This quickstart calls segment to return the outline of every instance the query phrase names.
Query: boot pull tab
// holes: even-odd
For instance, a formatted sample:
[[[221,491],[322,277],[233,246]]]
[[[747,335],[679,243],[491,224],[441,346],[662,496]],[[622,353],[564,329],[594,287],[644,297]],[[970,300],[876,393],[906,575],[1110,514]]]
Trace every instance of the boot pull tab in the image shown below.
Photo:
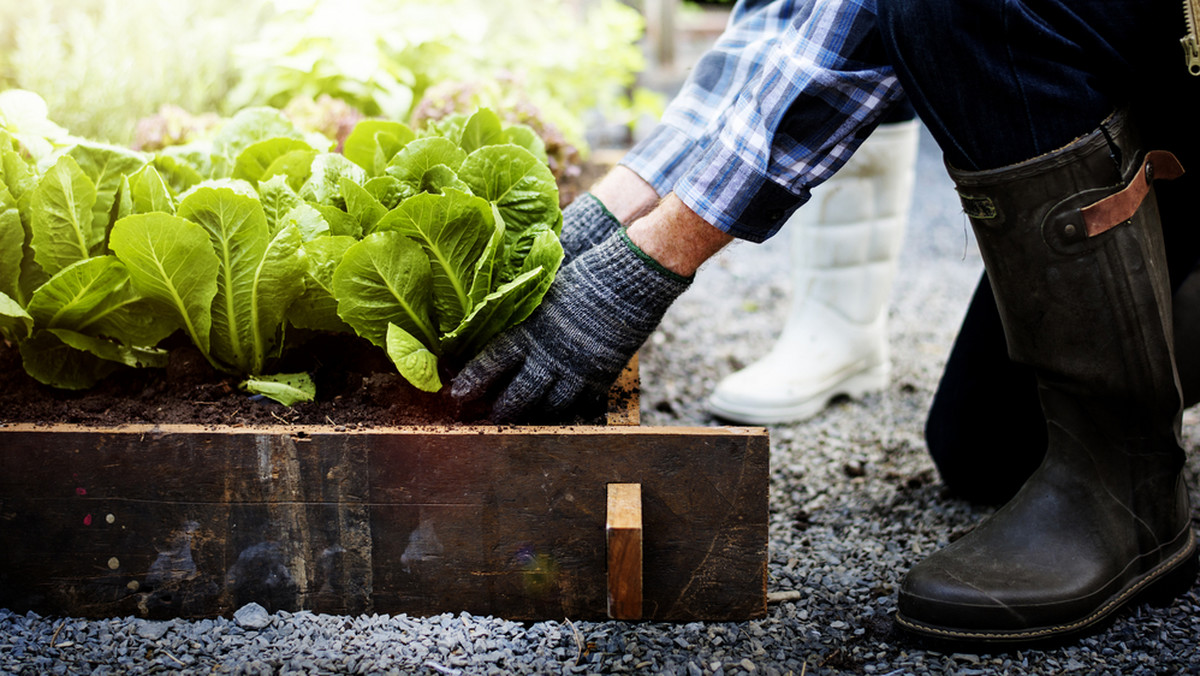
[[[1109,150],[1109,157],[1113,162],[1114,170],[1119,181],[1121,176],[1123,163],[1123,155],[1121,147],[1118,145],[1109,131],[1105,123],[1101,123],[1099,128],[1105,139]]]
[[[1080,210],[1088,237],[1094,237],[1132,218],[1149,192],[1152,181],[1156,179],[1174,179],[1184,174],[1184,169],[1174,154],[1168,151],[1156,150],[1147,154],[1139,170],[1125,188]]]

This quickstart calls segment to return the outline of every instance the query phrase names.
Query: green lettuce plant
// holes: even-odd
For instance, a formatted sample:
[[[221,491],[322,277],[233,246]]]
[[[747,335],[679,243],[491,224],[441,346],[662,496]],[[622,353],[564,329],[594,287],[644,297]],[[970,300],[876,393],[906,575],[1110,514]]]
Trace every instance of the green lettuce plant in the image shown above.
[[[134,287],[125,264],[106,252],[110,208],[127,172],[135,173],[146,166],[147,159],[119,148],[79,143],[60,156],[48,170],[39,175],[35,164],[23,158],[13,137],[0,133],[0,166],[4,169],[0,197],[0,328],[6,338],[18,343],[26,370],[39,381],[62,388],[79,389],[88,387],[121,366],[164,366],[167,354],[154,346],[176,329],[170,321],[152,311],[148,302]]]
[[[430,392],[440,389],[439,358],[460,359],[478,351],[492,336],[526,318],[540,302],[562,259],[557,188],[536,135],[523,126],[505,126],[496,114],[486,109],[469,116],[459,116],[419,136],[402,123],[376,121],[361,122],[346,140],[344,157],[352,164],[313,161],[314,170],[298,193],[305,205],[323,211],[333,236],[306,245],[313,253],[305,297],[315,306],[327,308],[323,317],[306,310],[292,317],[297,325],[334,330],[344,324],[388,353],[400,372],[417,387]],[[335,267],[322,264],[338,252],[342,261]]]
[[[270,369],[285,349],[288,327],[355,334],[386,351],[400,372],[419,389],[438,391],[443,362],[467,358],[497,333],[526,318],[540,302],[562,259],[557,188],[537,136],[523,126],[507,126],[488,109],[447,119],[437,126],[417,132],[398,122],[363,120],[346,139],[345,154],[330,152],[330,140],[300,133],[275,109],[242,110],[209,141],[168,149],[153,155],[82,141],[54,153],[43,171],[5,134],[0,154],[0,332],[19,345],[26,370],[38,380],[62,388],[85,388],[121,366],[164,366],[167,354],[156,346],[170,334],[181,330],[215,369],[244,377],[242,388],[289,403],[315,396],[307,374],[273,374]]]

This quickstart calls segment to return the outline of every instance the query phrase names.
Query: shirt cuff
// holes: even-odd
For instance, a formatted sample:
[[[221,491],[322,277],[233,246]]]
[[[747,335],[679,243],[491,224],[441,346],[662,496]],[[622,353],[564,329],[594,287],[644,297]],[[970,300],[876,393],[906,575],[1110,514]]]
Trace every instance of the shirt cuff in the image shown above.
[[[627,167],[652,186],[661,198],[672,192],[678,179],[692,164],[692,159],[703,151],[695,139],[677,128],[665,123],[658,123],[649,134],[622,157],[618,164]]]
[[[797,194],[771,180],[718,141],[677,181],[674,190],[682,202],[708,223],[734,237],[758,243],[764,241],[777,233],[795,211],[810,198],[809,191],[805,188]]]

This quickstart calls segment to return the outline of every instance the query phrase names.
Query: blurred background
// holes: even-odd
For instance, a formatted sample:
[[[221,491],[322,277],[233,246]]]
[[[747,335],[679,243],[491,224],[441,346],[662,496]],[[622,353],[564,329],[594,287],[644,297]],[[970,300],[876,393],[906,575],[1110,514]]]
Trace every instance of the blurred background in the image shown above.
[[[417,125],[450,113],[486,105],[534,128],[545,140],[559,180],[579,180],[589,160],[605,166],[654,122],[696,59],[724,27],[732,1],[659,0],[209,0],[204,3],[146,0],[0,0],[0,89],[28,89],[46,101],[47,117],[72,135],[148,151],[193,141],[245,106],[268,105],[285,110],[297,125],[339,139],[362,117],[382,117]]]

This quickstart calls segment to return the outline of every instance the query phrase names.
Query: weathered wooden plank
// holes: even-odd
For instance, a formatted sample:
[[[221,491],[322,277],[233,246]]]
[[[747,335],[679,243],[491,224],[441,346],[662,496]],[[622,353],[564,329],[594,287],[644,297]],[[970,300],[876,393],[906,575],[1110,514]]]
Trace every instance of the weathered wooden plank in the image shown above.
[[[642,558],[643,526],[640,484],[616,483],[608,485],[606,531],[608,602],[608,614],[611,618],[625,620],[641,620],[642,606],[643,569]]]
[[[0,607],[84,616],[194,617],[227,614],[252,599],[271,609],[426,614],[461,611],[519,619],[607,617],[605,522],[607,484],[641,483],[644,521],[644,618],[657,620],[746,619],[765,613],[768,453],[766,431],[740,428],[510,427],[403,428],[340,432],[321,427],[236,428],[134,427],[101,430],[66,426],[14,425],[0,432]]]

